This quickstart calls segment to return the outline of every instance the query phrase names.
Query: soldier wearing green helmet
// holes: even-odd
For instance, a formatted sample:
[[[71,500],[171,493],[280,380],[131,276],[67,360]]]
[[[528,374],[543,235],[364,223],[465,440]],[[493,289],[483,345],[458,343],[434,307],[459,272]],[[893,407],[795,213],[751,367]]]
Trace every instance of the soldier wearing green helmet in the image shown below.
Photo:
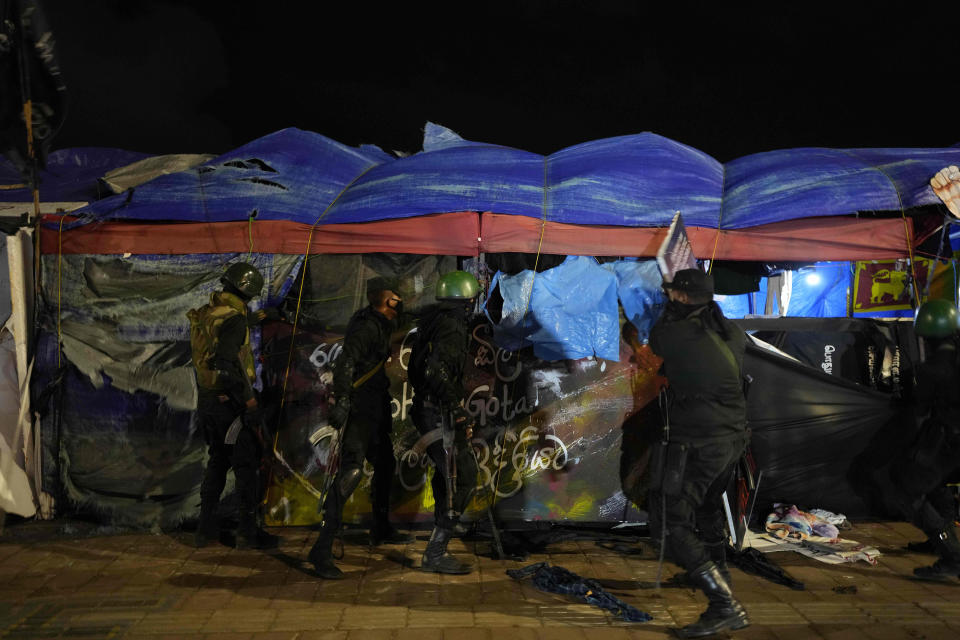
[[[955,582],[960,576],[960,545],[954,524],[955,510],[952,493],[946,485],[960,470],[960,458],[956,453],[960,447],[960,363],[958,353],[958,310],[951,301],[939,299],[926,302],[915,312],[914,331],[925,343],[927,357],[918,369],[913,394],[916,419],[921,422],[914,441],[891,466],[889,485],[885,488],[895,508],[926,533],[939,559],[931,566],[915,568],[914,575],[918,579]]]
[[[426,310],[421,316],[408,367],[408,376],[414,390],[412,419],[420,434],[429,434],[442,424],[447,434],[447,443],[435,440],[426,449],[435,467],[432,484],[435,501],[435,526],[422,558],[421,567],[423,571],[452,574],[467,574],[473,569],[447,552],[448,542],[455,532],[461,532],[460,515],[469,503],[475,489],[478,469],[470,443],[473,419],[464,406],[463,374],[469,346],[469,318],[480,290],[479,282],[472,274],[462,271],[453,271],[442,275],[437,282],[436,291],[437,305]],[[447,450],[455,452],[455,478],[450,472]],[[453,489],[451,498],[448,482]]]

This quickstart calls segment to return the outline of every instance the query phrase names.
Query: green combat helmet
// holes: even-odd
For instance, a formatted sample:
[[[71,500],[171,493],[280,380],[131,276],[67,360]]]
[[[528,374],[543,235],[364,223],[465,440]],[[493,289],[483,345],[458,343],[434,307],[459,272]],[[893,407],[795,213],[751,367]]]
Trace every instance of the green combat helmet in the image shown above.
[[[437,300],[468,300],[477,296],[480,291],[480,286],[476,278],[471,274],[467,272],[458,270],[446,273],[441,276],[437,283],[435,296]]]
[[[257,268],[247,262],[233,263],[226,271],[221,281],[229,284],[245,296],[251,299],[260,295],[264,282],[264,278]]]
[[[921,336],[931,338],[944,338],[949,336],[959,329],[960,315],[952,302],[944,299],[935,299],[923,303],[917,310],[914,321],[915,333]]]

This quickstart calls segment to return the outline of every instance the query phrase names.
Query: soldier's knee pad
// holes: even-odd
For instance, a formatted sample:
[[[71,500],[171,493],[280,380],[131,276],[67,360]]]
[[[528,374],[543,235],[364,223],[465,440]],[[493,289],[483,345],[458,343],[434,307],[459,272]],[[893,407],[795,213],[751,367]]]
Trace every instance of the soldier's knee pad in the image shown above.
[[[337,490],[342,500],[349,498],[357,487],[362,479],[362,469],[359,467],[351,467],[341,470],[339,479],[337,485]]]

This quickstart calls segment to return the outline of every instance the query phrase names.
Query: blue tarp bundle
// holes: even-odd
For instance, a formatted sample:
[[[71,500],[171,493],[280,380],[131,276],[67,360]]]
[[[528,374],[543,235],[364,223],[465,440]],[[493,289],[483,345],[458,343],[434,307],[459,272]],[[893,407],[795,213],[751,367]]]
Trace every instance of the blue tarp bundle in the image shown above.
[[[621,260],[600,265],[591,257],[570,257],[558,266],[538,274],[528,269],[512,276],[496,273],[490,289],[498,285],[503,300],[502,321],[494,326],[494,337],[499,347],[514,351],[531,344],[536,356],[545,360],[575,359],[593,356],[610,360],[619,360],[620,335],[618,301],[623,307],[626,318],[638,329],[639,339],[645,343],[665,300],[661,287],[662,280],[655,260]]]
[[[593,356],[610,360],[619,360],[619,314],[617,304],[617,279],[611,272],[602,268],[594,258],[570,256],[560,265],[536,275],[530,269],[513,276],[496,273],[490,288],[499,286],[504,302],[501,322],[494,327],[494,337],[499,347],[514,351],[531,344],[537,357],[546,360],[576,359]]]
[[[650,330],[659,316],[666,299],[665,295],[661,287],[663,280],[655,260],[644,260],[627,259],[601,265],[606,269],[611,270],[618,278],[618,296],[626,318],[638,329],[638,339],[643,343],[647,342]]]

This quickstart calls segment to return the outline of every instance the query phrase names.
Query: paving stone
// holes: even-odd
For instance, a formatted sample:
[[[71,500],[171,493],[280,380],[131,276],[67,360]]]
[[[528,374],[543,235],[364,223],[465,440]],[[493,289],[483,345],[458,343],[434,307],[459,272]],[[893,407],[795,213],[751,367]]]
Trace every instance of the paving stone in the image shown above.
[[[830,602],[822,601],[816,602],[793,603],[793,607],[805,618],[814,624],[852,624],[860,625],[874,622],[865,611],[846,602]]]
[[[349,632],[345,631],[305,631],[298,634],[296,638],[298,640],[346,640]]]
[[[460,608],[438,605],[432,606],[409,607],[408,627],[444,628],[451,627],[471,627],[474,623],[474,616],[471,608]]]
[[[393,640],[394,631],[390,629],[356,629],[349,631],[345,640]]]
[[[313,605],[299,610],[283,610],[279,611],[270,626],[271,631],[301,631],[332,630],[337,628],[343,615],[343,607],[330,605],[326,606]]]
[[[822,640],[823,637],[817,630],[806,624],[799,624],[795,625],[780,625],[770,628],[778,640]]]
[[[267,609],[217,609],[202,629],[207,633],[230,632],[245,632],[250,633],[271,630],[278,612]]]
[[[392,606],[377,606],[349,605],[344,610],[339,627],[343,629],[357,629],[402,628],[406,626],[409,611],[406,607]]]
[[[443,640],[444,630],[439,628],[429,628],[421,627],[419,628],[410,628],[400,629],[395,632],[394,640]]]
[[[786,603],[773,602],[771,603],[751,603],[746,606],[747,612],[752,625],[774,625],[778,626],[787,625],[796,625],[803,624],[807,621],[800,612],[792,606]]]

